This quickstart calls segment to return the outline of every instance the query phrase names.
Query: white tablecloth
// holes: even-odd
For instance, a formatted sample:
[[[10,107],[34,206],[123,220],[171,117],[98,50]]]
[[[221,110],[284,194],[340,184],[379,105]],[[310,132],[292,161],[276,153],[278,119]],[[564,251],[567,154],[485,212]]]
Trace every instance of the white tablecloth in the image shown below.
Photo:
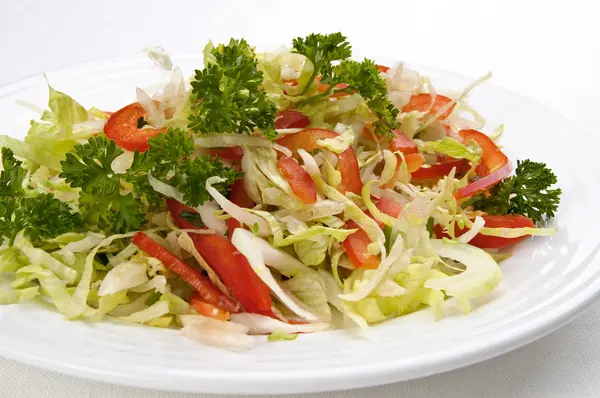
[[[245,37],[250,43],[260,43],[263,49],[273,48],[296,36],[316,31],[341,31],[349,36],[358,56],[387,55],[474,76],[493,70],[495,83],[540,101],[593,130],[600,121],[600,26],[593,2],[577,1],[410,1],[296,1],[210,1],[66,1],[0,0],[0,85],[31,75],[85,61],[133,52],[152,45],[161,45],[174,54],[201,50],[208,31],[215,42],[232,36]],[[463,369],[414,381],[374,388],[335,393],[323,393],[324,397],[474,396],[497,397],[517,396],[540,397],[600,397],[600,306],[596,306],[569,325],[547,337],[515,352]],[[111,385],[69,377],[37,369],[0,358],[0,397],[167,397],[184,396]]]

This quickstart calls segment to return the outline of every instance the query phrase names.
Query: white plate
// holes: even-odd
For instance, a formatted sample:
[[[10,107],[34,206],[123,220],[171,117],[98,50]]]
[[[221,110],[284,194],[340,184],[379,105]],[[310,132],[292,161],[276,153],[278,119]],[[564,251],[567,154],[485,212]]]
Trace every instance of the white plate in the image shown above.
[[[524,345],[562,326],[591,304],[600,292],[600,267],[597,261],[600,223],[596,222],[596,202],[600,192],[595,184],[600,162],[595,152],[600,146],[598,137],[531,101],[489,84],[477,89],[472,96],[472,103],[488,120],[490,128],[504,122],[505,132],[502,142],[511,160],[530,158],[547,163],[556,172],[563,193],[561,206],[555,222],[560,231],[551,238],[536,238],[519,245],[512,258],[502,263],[505,277],[499,288],[469,315],[449,315],[436,323],[431,312],[422,311],[373,327],[367,338],[348,331],[336,331],[300,336],[295,342],[265,343],[248,352],[234,353],[202,345],[180,336],[174,331],[107,323],[68,322],[39,303],[0,307],[0,355],[52,370],[108,382],[168,390],[227,393],[296,393],[355,388],[405,380],[442,372],[487,359]],[[105,110],[113,110],[135,100],[135,86],[147,88],[166,78],[141,53],[133,56],[91,63],[49,73],[47,77],[54,87],[71,95],[88,107],[93,105]],[[17,99],[44,107],[47,99],[47,88],[41,75],[0,88],[0,130],[22,138],[34,113],[14,104]],[[421,68],[438,87],[463,88],[470,80],[430,68]],[[174,57],[187,76],[202,62],[199,56]]]

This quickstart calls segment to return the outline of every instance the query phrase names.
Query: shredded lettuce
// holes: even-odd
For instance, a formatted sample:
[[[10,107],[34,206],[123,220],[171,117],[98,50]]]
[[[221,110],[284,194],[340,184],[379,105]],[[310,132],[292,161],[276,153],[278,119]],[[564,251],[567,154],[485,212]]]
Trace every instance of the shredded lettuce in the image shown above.
[[[353,131],[351,126],[347,127],[341,124],[343,131],[338,137],[325,139],[321,140],[316,140],[318,145],[327,149],[336,154],[340,154],[351,146],[354,142],[355,135]]]
[[[268,337],[268,341],[272,342],[281,341],[291,341],[295,340],[298,336],[297,334],[293,334],[287,333],[278,329],[277,329],[271,333]]]
[[[241,223],[248,225],[257,225],[259,234],[261,236],[266,236],[271,233],[271,229],[268,223],[262,218],[254,214],[246,209],[236,205],[226,198],[216,189],[211,185],[224,181],[222,178],[215,176],[206,180],[206,190],[219,205],[225,211]]]
[[[15,304],[30,300],[34,298],[39,295],[39,287],[28,287],[30,288],[16,289],[4,288],[0,288],[0,305]]]
[[[88,309],[87,300],[90,293],[90,284],[91,286],[94,270],[94,257],[101,248],[109,245],[115,240],[132,237],[135,232],[130,233],[110,236],[101,241],[95,248],[90,251],[86,258],[82,274],[79,282],[71,298],[65,311],[60,311],[66,314],[70,318],[74,318],[80,316]]]
[[[466,159],[470,161],[475,161],[479,156],[475,150],[470,148],[466,146],[454,139],[447,137],[443,139],[438,141],[429,141],[422,143],[425,151],[438,153],[449,156],[455,158],[462,158]]]
[[[134,262],[125,262],[118,265],[108,272],[108,273],[104,278],[98,290],[98,295],[100,296],[111,295],[123,290],[126,290],[143,284],[149,281],[146,271],[146,264]]]
[[[354,221],[365,231],[372,241],[376,242],[378,241],[385,242],[385,237],[382,231],[374,220],[372,219],[353,202],[334,188],[325,183],[319,175],[311,175],[319,191],[320,191],[330,199],[344,204],[345,210],[345,217]]]
[[[305,306],[296,298],[286,292],[276,280],[266,266],[264,256],[261,251],[256,250],[256,240],[261,238],[254,236],[251,232],[238,228],[234,231],[232,242],[241,253],[245,255],[248,261],[255,272],[279,299],[284,305],[296,314],[309,321],[315,321],[319,318]]]
[[[103,123],[89,128],[80,128],[75,135],[74,125],[93,120],[93,116],[81,105],[71,97],[49,86],[49,99],[48,104],[49,110],[45,110],[40,121],[31,121],[31,126],[23,142],[7,136],[0,136],[0,146],[10,147],[17,156],[27,159],[36,164],[41,164],[52,170],[61,170],[60,162],[65,159],[65,154],[80,140],[86,139],[102,130]]]
[[[29,265],[19,269],[16,274],[20,276],[26,275],[30,275],[38,280],[40,284],[42,294],[49,298],[49,299],[61,313],[66,314],[71,301],[71,296],[67,291],[65,282],[57,277],[53,272],[38,265]]]
[[[405,251],[404,248],[405,248],[403,239],[396,239],[388,256],[383,258],[377,269],[370,278],[366,278],[360,281],[358,289],[357,289],[351,293],[345,294],[339,296],[342,300],[356,302],[366,297],[374,290],[375,290],[393,264],[397,262],[401,264],[407,264],[412,252],[411,248]]]
[[[282,287],[296,296],[302,302],[313,310],[318,315],[320,320],[327,322],[331,322],[331,312],[325,292],[325,284],[318,272],[304,272],[282,283]]]
[[[75,270],[64,264],[42,249],[34,248],[26,238],[21,239],[17,239],[15,243],[16,247],[20,248],[23,254],[28,257],[30,263],[42,266],[48,269],[58,276],[60,279],[70,283],[74,282],[77,278],[77,273]]]
[[[326,235],[319,235],[318,236],[299,241],[294,243],[294,250],[300,260],[307,266],[315,266],[320,264],[325,261],[330,240]]]
[[[146,48],[144,50],[147,54],[150,59],[155,62],[157,66],[161,68],[169,71],[173,69],[173,64],[169,55],[162,47],[158,46]]]
[[[168,314],[170,310],[168,302],[159,300],[155,303],[149,307],[124,317],[120,317],[119,319],[125,322],[142,323],[146,323],[150,322],[156,318],[159,318],[163,316]]]

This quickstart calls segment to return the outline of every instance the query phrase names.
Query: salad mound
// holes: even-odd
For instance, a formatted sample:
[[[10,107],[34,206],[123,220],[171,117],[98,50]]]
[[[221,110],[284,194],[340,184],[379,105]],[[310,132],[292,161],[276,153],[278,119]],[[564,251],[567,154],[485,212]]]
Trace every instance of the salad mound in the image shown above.
[[[467,103],[469,92],[489,78],[488,74],[460,92],[438,90],[429,79],[399,63],[389,68],[369,60],[353,61],[350,43],[339,33],[294,38],[292,47],[259,54],[243,39],[216,46],[210,41],[204,49],[204,65],[188,81],[161,48],[147,49],[150,58],[170,72],[170,82],[153,96],[137,87],[137,101],[113,112],[86,108],[67,95],[50,87],[48,108],[30,128],[24,141],[1,135],[0,214],[0,305],[40,299],[50,303],[67,318],[97,322],[107,317],[156,327],[181,329],[183,335],[210,344],[237,349],[254,345],[256,335],[269,335],[269,341],[292,340],[300,334],[347,327],[365,327],[429,307],[438,319],[453,305],[468,314],[474,298],[487,294],[503,280],[499,262],[510,256],[509,247],[531,236],[551,236],[556,230],[538,226],[556,213],[561,191],[553,187],[557,178],[544,164],[529,160],[517,161],[516,170],[497,143],[503,126],[484,134],[484,119]]]

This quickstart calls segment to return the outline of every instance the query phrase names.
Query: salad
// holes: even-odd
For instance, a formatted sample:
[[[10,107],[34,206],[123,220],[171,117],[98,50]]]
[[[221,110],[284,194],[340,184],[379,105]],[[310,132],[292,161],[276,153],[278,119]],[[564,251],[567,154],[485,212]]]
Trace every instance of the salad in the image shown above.
[[[169,84],[152,95],[137,87],[137,101],[118,110],[87,109],[66,94],[49,87],[48,109],[32,124],[24,141],[1,135],[2,170],[0,176],[0,304],[13,304],[38,299],[50,303],[66,318],[96,322],[108,318],[156,327],[181,329],[183,335],[210,344],[237,349],[253,345],[261,334],[272,341],[294,339],[300,334],[347,327],[363,328],[428,307],[438,320],[453,306],[468,314],[472,300],[493,290],[502,280],[500,262],[510,256],[510,247],[530,236],[551,236],[556,230],[542,226],[557,211],[561,190],[553,187],[557,178],[544,164],[527,159],[513,165],[498,144],[503,126],[484,134],[484,119],[468,103],[469,92],[489,78],[489,74],[459,92],[438,90],[428,78],[400,63],[390,67],[351,59],[351,45],[340,32],[295,38],[291,47],[260,54],[243,39],[204,47],[204,65],[188,80],[160,47],[147,50],[150,58],[171,74]]]

